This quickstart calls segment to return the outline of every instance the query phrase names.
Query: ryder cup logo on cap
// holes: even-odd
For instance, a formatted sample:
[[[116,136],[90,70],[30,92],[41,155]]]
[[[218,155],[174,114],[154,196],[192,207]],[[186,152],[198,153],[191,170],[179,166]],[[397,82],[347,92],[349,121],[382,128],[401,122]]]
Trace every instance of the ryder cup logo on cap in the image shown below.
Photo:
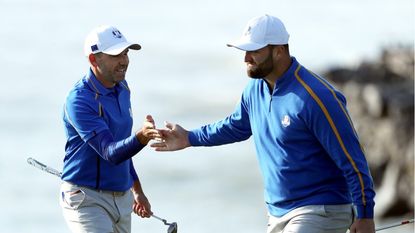
[[[289,35],[284,25],[281,20],[273,16],[267,15],[257,17],[250,20],[245,28],[245,29],[241,38],[231,43],[227,44],[227,46],[237,48],[246,51],[254,51],[262,48],[268,45],[283,45],[288,44]]]
[[[112,26],[103,25],[105,26],[100,26],[96,28],[90,32],[85,40],[84,48],[84,52],[86,56],[93,54],[100,53],[100,52],[111,55],[118,55],[123,51],[128,48],[136,50],[142,49],[140,45],[136,43],[132,43],[128,42],[121,32],[116,28]]]

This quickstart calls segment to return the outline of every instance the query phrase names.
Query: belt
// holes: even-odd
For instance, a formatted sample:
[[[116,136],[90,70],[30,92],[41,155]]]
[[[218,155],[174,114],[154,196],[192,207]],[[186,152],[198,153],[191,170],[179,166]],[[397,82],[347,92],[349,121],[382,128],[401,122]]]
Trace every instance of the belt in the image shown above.
[[[66,181],[64,181],[63,184],[64,185],[72,187],[76,187],[80,189],[82,188],[91,190],[92,191],[98,192],[104,194],[108,194],[112,196],[117,197],[124,196],[130,190],[124,191],[118,191],[100,190],[94,189],[90,187],[84,186],[79,186],[70,182]]]
[[[113,196],[116,197],[124,196],[128,191],[114,191],[100,190],[96,190],[96,191],[104,194],[108,194]]]

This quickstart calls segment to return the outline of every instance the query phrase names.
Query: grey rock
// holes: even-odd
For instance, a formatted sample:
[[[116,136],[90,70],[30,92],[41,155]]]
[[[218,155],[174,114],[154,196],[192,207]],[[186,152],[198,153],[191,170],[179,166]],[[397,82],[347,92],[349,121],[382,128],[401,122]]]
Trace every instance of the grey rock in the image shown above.
[[[401,45],[383,50],[379,58],[373,61],[363,61],[356,68],[340,67],[330,69],[323,75],[347,96],[349,112],[353,120],[361,142],[365,150],[366,155],[375,184],[377,195],[376,199],[375,213],[378,218],[384,218],[414,213],[414,47]]]

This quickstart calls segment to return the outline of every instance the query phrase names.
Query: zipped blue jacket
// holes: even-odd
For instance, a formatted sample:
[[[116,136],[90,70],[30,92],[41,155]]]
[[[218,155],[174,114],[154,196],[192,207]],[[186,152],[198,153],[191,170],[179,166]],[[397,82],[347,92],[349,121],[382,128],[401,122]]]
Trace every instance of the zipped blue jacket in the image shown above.
[[[265,187],[264,194],[269,213],[278,217],[283,215],[295,208],[308,205],[324,205],[353,203],[357,211],[357,218],[373,218],[374,199],[375,193],[373,187],[373,183],[364,152],[346,108],[346,98],[325,80],[301,66],[293,56],[290,68],[276,81],[274,90],[270,91],[265,80],[261,79],[252,79],[248,84],[243,92],[242,97],[233,114],[222,120],[202,127],[189,132],[189,140],[192,146],[213,146],[243,141],[253,135],[260,167]]]

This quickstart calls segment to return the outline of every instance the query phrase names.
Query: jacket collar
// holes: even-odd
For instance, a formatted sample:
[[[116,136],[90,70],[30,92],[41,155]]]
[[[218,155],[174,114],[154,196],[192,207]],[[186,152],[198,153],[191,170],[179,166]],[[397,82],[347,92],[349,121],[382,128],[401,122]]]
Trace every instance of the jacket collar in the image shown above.
[[[118,84],[113,88],[107,88],[104,86],[102,84],[96,77],[92,70],[90,68],[89,71],[87,75],[86,76],[87,83],[90,88],[95,92],[98,94],[103,95],[108,95],[109,93],[113,93],[115,90],[116,86],[118,86]]]

